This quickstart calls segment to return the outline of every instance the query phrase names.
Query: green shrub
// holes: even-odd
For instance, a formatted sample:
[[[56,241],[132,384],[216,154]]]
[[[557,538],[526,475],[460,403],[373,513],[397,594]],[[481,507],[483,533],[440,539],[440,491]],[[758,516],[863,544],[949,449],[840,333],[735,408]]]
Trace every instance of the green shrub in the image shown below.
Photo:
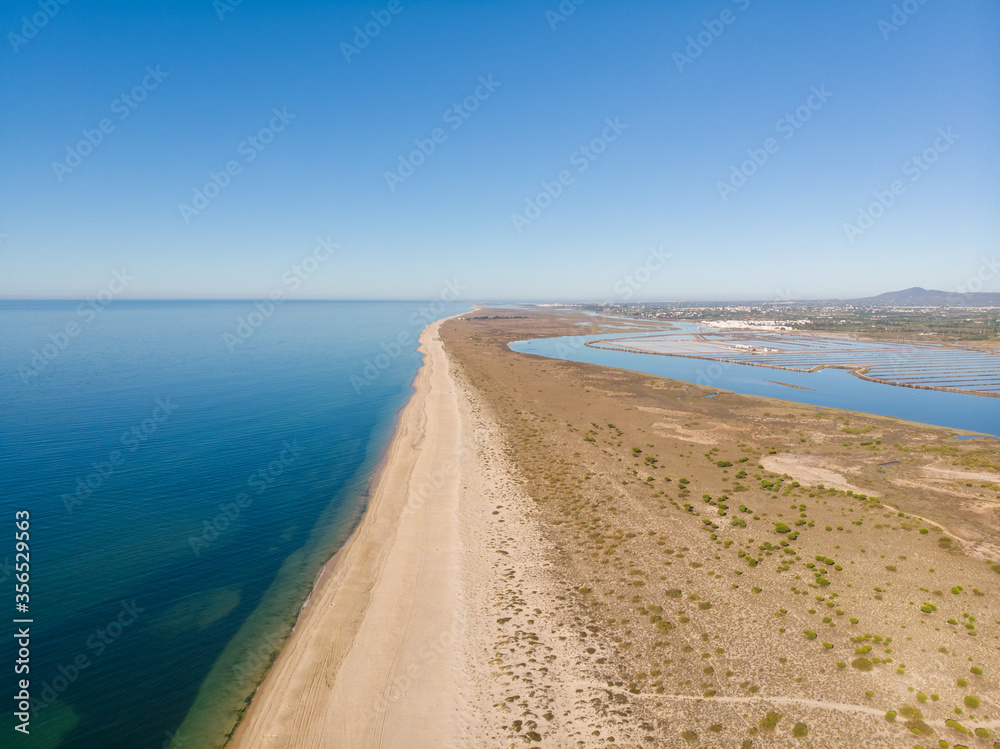
[[[874,667],[872,661],[862,657],[852,661],[851,666],[856,669],[863,672],[871,672]]]
[[[809,640],[813,640],[817,638],[817,633],[814,632],[809,630],[804,630],[805,637]]]
[[[891,722],[895,721],[897,714],[895,711],[889,710],[885,715],[885,720]]]
[[[801,722],[797,722],[793,728],[792,732],[794,737],[799,738],[806,737],[808,734],[808,729],[805,724]]]
[[[964,726],[958,722],[952,719],[945,720],[945,725],[959,732],[964,734],[968,734],[968,730]]]
[[[792,530],[788,525],[782,522],[776,522],[775,525],[775,531],[778,533],[788,533]]]
[[[977,709],[980,704],[980,700],[974,696],[970,695],[965,697],[964,702],[965,706],[971,709]]]
[[[769,711],[759,723],[759,727],[762,732],[769,733],[773,733],[782,716],[778,713]]]

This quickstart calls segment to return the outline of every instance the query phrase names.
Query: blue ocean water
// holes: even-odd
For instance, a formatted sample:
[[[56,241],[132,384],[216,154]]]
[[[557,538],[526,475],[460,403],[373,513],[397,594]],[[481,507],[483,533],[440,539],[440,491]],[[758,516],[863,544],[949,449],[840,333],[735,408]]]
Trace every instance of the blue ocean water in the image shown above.
[[[888,416],[905,420],[1000,436],[1000,398],[901,387],[862,380],[845,370],[827,369],[807,373],[691,358],[617,351],[584,346],[584,342],[604,339],[635,338],[635,332],[630,333],[570,336],[514,342],[510,347],[514,351],[573,361],[584,362],[637,371],[750,395],[764,396],[829,408],[837,408]],[[682,322],[674,325],[674,331],[697,332],[700,328],[695,324]]]
[[[260,311],[248,302],[115,302],[102,309],[66,302],[0,302],[0,540],[0,605],[12,616],[31,617],[30,691],[34,708],[30,738],[17,746],[86,748],[205,747],[219,744],[286,634],[323,563],[341,546],[363,511],[370,478],[385,450],[420,363],[415,341],[426,322],[467,308],[439,303],[294,303]],[[30,612],[14,613],[14,521],[18,510],[30,510]],[[6,624],[0,642],[3,695],[15,695],[13,624]],[[0,728],[6,744],[13,728],[8,708]]]

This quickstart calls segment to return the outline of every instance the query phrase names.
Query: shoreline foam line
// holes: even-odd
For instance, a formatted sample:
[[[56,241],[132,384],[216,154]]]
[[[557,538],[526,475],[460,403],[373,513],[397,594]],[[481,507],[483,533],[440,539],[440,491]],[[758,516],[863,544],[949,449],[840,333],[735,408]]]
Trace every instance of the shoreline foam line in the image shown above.
[[[454,602],[456,538],[455,515],[459,487],[460,421],[457,398],[438,330],[443,320],[429,324],[419,336],[424,359],[414,381],[414,392],[401,414],[394,438],[360,524],[345,544],[323,568],[291,634],[234,731],[229,747],[300,747],[398,745],[419,736],[441,736],[443,714],[429,709],[423,699],[393,700],[392,688],[405,655],[456,626]],[[454,664],[444,657],[420,679],[437,701],[450,689]]]

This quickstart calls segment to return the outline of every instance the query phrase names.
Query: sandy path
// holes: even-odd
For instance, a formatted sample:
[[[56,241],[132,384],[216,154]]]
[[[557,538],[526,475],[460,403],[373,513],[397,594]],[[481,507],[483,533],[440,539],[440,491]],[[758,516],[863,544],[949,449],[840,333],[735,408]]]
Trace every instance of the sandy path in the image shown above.
[[[814,699],[776,696],[734,697],[714,696],[710,698],[691,695],[641,695],[653,701],[668,702],[723,703],[736,704],[769,704],[808,708],[841,713],[867,715],[884,722],[887,711],[879,708]],[[994,729],[1000,725],[999,720],[970,721],[965,718],[965,723],[970,730],[981,727]],[[943,730],[947,727],[944,719],[923,719],[926,724]],[[963,721],[963,716],[954,716],[959,722]],[[900,722],[906,721],[906,717],[899,717]]]
[[[384,469],[364,519],[308,605],[293,634],[253,701],[229,747],[307,749],[326,747],[437,747],[461,731],[460,694],[465,682],[462,649],[451,646],[461,627],[458,562],[461,552],[457,518],[461,445],[461,422],[457,396],[435,322],[419,338],[425,361],[415,381],[416,391],[403,413]]]
[[[961,470],[957,470],[939,465],[926,466],[921,469],[925,476],[932,479],[949,479],[960,482],[976,481],[994,483],[1000,479],[996,473],[988,472],[974,472]]]

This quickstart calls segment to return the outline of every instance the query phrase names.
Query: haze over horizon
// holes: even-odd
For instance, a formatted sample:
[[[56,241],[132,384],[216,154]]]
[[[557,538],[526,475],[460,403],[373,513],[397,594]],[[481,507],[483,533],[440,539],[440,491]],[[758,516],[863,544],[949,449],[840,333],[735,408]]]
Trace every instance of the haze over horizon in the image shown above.
[[[995,255],[1000,236],[997,114],[1000,107],[1000,9],[993,3],[880,2],[860,8],[746,1],[604,4],[591,2],[337,3],[150,2],[138,7],[105,2],[57,4],[53,14],[30,0],[15,0],[0,15],[5,59],[2,78],[5,178],[0,189],[0,299],[93,298],[124,268],[130,278],[115,299],[261,299],[278,289],[290,299],[436,299],[457,281],[466,300],[555,301],[848,299],[916,286],[947,291],[1000,291]],[[618,290],[621,280],[645,267],[648,280],[627,299]]]

